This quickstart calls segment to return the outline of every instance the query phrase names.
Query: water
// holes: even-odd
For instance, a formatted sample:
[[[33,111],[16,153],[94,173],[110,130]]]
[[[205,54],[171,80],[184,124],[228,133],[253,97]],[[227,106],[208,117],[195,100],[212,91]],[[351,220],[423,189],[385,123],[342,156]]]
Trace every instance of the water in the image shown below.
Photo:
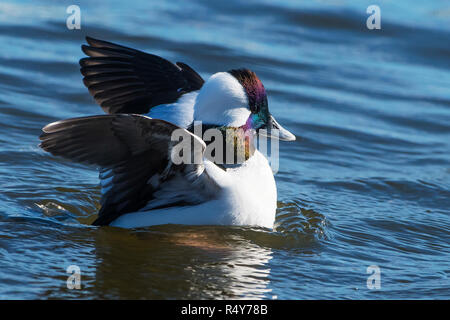
[[[366,9],[372,1],[253,1],[215,1],[197,0],[186,3],[158,1],[133,1],[133,5],[118,1],[98,2],[78,1],[82,15],[82,30],[67,30],[66,9],[73,1],[18,1],[2,0],[0,9],[0,298],[12,299],[57,298],[147,298],[382,299],[450,299],[450,70],[450,7],[448,1],[378,1],[381,11],[381,30],[368,30]],[[281,143],[280,170],[276,177],[278,188],[278,211],[275,232],[256,228],[163,226],[134,230],[90,227],[99,206],[99,189],[96,170],[53,157],[37,148],[41,126],[58,119],[102,113],[82,84],[78,61],[83,55],[80,49],[86,35],[121,43],[190,64],[205,77],[214,72],[245,66],[255,70],[268,89],[270,108],[279,121],[298,137],[295,143]],[[77,264],[81,270],[81,290],[67,290],[66,267]],[[369,265],[380,266],[382,288],[370,291],[366,285]]]

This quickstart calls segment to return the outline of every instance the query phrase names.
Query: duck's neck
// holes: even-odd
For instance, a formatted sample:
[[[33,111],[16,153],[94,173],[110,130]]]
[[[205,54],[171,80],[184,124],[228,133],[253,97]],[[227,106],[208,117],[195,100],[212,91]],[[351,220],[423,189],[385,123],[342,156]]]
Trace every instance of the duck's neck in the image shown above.
[[[192,123],[188,130],[199,136],[205,141],[207,148],[205,152],[205,156],[216,164],[224,168],[234,167],[243,163],[253,156],[255,152],[255,134],[245,125],[238,127],[234,127],[200,124]],[[216,140],[220,138],[222,142]]]

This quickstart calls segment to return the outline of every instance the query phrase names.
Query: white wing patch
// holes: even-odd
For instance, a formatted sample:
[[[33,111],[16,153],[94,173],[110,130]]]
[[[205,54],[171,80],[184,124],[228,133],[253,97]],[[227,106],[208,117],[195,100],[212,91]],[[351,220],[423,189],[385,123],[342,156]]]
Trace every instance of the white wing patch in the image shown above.
[[[193,122],[194,118],[194,107],[198,93],[198,90],[193,92],[187,93],[181,96],[177,102],[172,104],[158,105],[160,106],[153,107],[147,115],[148,116],[155,119],[161,119],[172,123],[178,126],[183,128],[187,128]]]

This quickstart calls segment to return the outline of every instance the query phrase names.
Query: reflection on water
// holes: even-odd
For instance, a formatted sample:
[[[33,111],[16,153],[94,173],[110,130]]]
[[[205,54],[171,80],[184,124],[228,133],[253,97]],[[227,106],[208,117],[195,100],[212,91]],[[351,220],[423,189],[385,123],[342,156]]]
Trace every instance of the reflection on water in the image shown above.
[[[134,1],[132,6],[116,0],[102,3],[78,0],[82,15],[82,30],[66,30],[66,5],[50,0],[28,1],[5,0],[0,3],[0,261],[0,299],[49,298],[198,298],[331,299],[381,298],[386,299],[449,298],[450,250],[450,138],[450,65],[448,44],[450,37],[448,6],[444,1],[380,1],[382,30],[366,30],[366,8],[373,3],[369,0],[355,1],[216,1],[194,0],[185,5],[164,1]],[[80,49],[86,35],[121,43],[191,65],[203,76],[233,68],[249,67],[259,75],[268,91],[271,113],[297,137],[296,143],[280,144],[279,170],[276,176],[279,202],[275,231],[249,228],[164,226],[134,230],[90,227],[99,206],[98,174],[95,169],[50,156],[37,147],[40,130],[45,124],[60,119],[102,113],[82,84],[78,61],[83,55]],[[81,267],[82,290],[68,290],[66,268],[72,264]],[[381,290],[369,290],[366,286],[368,265],[378,265],[381,269]]]
[[[290,234],[284,231],[269,231],[264,229],[240,227],[196,226],[157,226],[149,228],[130,230],[111,227],[104,228],[68,226],[66,230],[61,230],[59,224],[50,224],[44,220],[11,219],[5,223],[15,223],[15,228],[10,232],[17,236],[9,237],[3,235],[0,239],[2,250],[10,263],[14,261],[15,268],[21,269],[30,266],[20,278],[24,282],[20,284],[2,279],[4,285],[11,285],[14,289],[7,294],[14,295],[25,290],[29,293],[23,297],[32,297],[34,292],[39,292],[38,296],[53,298],[97,298],[104,299],[121,297],[132,299],[184,299],[231,298],[236,299],[249,298],[256,299],[260,298],[277,299],[271,285],[271,261],[274,251],[299,248],[306,253],[315,251],[314,236],[323,232],[315,228],[325,223],[319,220],[316,226],[298,218],[296,222],[293,214],[286,213],[279,220],[278,229],[285,230],[290,222],[297,231]],[[78,265],[81,270],[82,290],[70,290],[66,288],[66,268],[70,265]],[[54,204],[50,202],[45,212],[54,210]],[[2,270],[2,274],[10,274],[12,266]],[[33,262],[29,262],[31,251],[36,251]],[[47,246],[49,251],[42,256],[42,248]],[[67,212],[66,208],[58,208],[55,212]],[[43,293],[40,289],[42,285],[47,288]],[[34,279],[31,283],[27,279]]]
[[[179,298],[241,298],[245,297],[260,298],[264,297],[272,291],[267,288],[271,250],[257,246],[225,229],[172,227],[142,232],[124,232],[120,230],[102,230],[96,239],[96,260],[98,264],[95,275],[96,281],[91,291],[103,298],[122,296],[133,298]],[[127,287],[117,285],[117,278],[128,283]],[[117,288],[117,292],[108,289]],[[120,259],[124,256],[133,258]]]

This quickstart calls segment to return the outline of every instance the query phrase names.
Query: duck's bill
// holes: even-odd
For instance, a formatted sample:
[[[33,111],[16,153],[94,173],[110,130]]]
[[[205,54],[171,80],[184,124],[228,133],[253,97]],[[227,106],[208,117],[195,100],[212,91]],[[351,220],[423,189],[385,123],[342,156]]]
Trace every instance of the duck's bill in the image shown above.
[[[281,126],[275,119],[271,114],[270,117],[268,124],[265,128],[260,128],[262,129],[257,132],[261,135],[285,141],[295,141],[296,137],[290,132]]]

